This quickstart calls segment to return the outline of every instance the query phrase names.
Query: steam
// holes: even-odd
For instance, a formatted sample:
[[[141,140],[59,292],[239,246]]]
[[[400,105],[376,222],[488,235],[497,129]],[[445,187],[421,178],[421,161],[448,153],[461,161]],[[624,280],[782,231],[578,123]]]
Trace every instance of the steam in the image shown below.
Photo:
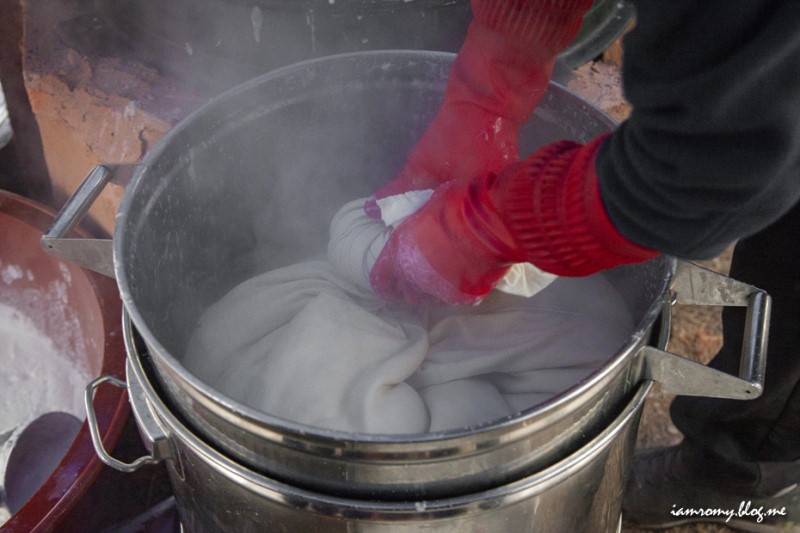
[[[256,43],[261,43],[261,31],[263,24],[263,16],[261,10],[258,6],[254,6],[251,12],[251,21],[253,29],[253,33],[254,39]]]
[[[274,69],[317,57],[358,51],[412,49],[456,52],[463,41],[471,17],[468,0],[385,0],[373,2],[350,0],[256,0],[252,2],[221,0],[150,2],[127,0],[118,8],[108,8],[115,20],[114,27],[121,30],[147,64],[155,61],[159,70],[185,80],[191,88],[211,96]]]

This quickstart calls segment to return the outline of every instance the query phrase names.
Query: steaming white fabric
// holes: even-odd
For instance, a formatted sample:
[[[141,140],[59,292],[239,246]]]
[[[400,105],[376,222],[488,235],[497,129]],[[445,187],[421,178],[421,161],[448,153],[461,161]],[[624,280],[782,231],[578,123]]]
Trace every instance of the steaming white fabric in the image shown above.
[[[392,229],[420,207],[432,196],[433,189],[411,191],[381,199],[377,201],[385,227],[366,217],[355,201],[341,210],[332,224],[331,244],[329,248],[329,258],[341,273],[365,288],[369,288],[369,273],[378,255],[388,239]],[[513,265],[502,279],[496,284],[495,289],[510,294],[529,297],[537,293],[555,280],[557,276],[544,271],[529,263],[519,263]],[[366,246],[365,250],[353,250],[358,246]],[[356,234],[359,238],[351,238]]]
[[[633,330],[632,319],[618,292],[602,277],[557,279],[531,299],[493,291],[478,307],[433,306],[420,308],[384,304],[371,293],[366,275],[392,230],[364,215],[361,199],[344,207],[332,221],[329,260],[310,261],[264,273],[240,284],[202,315],[183,361],[186,367],[219,391],[244,404],[279,417],[309,425],[352,432],[393,434],[433,432],[490,421],[535,405],[576,384],[621,347]]]

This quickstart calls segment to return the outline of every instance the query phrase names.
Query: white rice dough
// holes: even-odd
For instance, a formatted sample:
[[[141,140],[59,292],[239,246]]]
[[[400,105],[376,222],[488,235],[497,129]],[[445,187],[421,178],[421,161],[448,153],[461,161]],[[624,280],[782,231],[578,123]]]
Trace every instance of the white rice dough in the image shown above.
[[[363,200],[357,200],[346,205],[337,213],[331,225],[331,239],[328,249],[329,259],[342,274],[365,288],[369,288],[369,273],[380,252],[394,229],[408,216],[421,207],[432,195],[434,191],[430,189],[411,191],[377,200],[384,225],[378,224],[362,210]],[[554,281],[557,276],[542,270],[530,263],[519,263],[511,266],[504,277],[496,284],[495,290],[526,297],[532,296]]]
[[[257,275],[239,285],[204,312],[193,334],[183,361],[186,367],[211,386],[237,402],[278,417],[311,426],[367,434],[428,433],[469,426],[504,417],[536,405],[578,383],[620,349],[632,334],[634,324],[624,300],[603,276],[556,279],[531,299],[494,291],[479,306],[411,306],[382,302],[369,290],[368,271],[392,230],[363,214],[362,199],[346,205],[332,221],[328,260],[309,261]]]

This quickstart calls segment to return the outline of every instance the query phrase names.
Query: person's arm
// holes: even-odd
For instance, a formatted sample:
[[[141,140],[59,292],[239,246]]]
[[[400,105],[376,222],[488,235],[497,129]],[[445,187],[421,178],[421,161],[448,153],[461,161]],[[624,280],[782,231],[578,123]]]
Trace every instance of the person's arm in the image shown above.
[[[470,181],[452,181],[440,186],[428,202],[398,226],[379,255],[370,273],[370,282],[376,294],[386,300],[404,299],[416,305],[438,300],[453,304],[475,304],[485,296],[513,263],[528,262],[547,272],[562,276],[583,276],[623,264],[642,262],[658,255],[655,251],[635,244],[619,233],[604,209],[594,165],[597,149],[607,137],[603,136],[586,145],[565,141],[545,146],[526,160],[509,166],[498,175],[487,174]]]
[[[638,6],[637,27],[626,40],[625,91],[634,106],[632,117],[609,138],[597,140],[584,146],[560,143],[539,150],[531,158],[500,173],[478,176],[471,182],[441,186],[428,204],[398,227],[373,268],[370,280],[378,295],[421,302],[432,297],[456,304],[480,301],[511,262],[528,261],[549,272],[566,276],[585,275],[621,264],[639,262],[662,252],[686,258],[707,257],[720,251],[732,241],[766,226],[798,201],[800,146],[800,36],[797,32],[800,4],[794,0],[749,2],[733,6],[726,2],[648,2]]]
[[[634,107],[631,116],[601,148],[596,162],[601,194],[611,220],[623,235],[640,244],[683,259],[712,258],[735,240],[761,230],[786,212],[800,196],[800,2],[793,0],[749,0],[744,2],[677,0],[670,1],[638,0],[636,28],[625,37],[623,75],[625,95]]]
[[[574,37],[581,25],[584,14],[592,0],[471,0],[474,19],[451,70],[441,107],[408,157],[404,167],[396,177],[374,193],[366,208],[374,217],[379,214],[374,200],[408,191],[435,188],[442,183],[455,179],[468,179],[490,172],[498,172],[508,164],[518,161],[518,128],[525,123],[546,91],[557,55]]]

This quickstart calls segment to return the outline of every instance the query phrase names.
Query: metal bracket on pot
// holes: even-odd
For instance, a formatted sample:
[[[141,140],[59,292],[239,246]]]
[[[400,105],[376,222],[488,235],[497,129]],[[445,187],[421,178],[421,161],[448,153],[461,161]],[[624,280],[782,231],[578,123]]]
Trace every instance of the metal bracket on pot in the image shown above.
[[[170,457],[169,439],[165,430],[152,415],[147,417],[145,413],[139,413],[142,402],[146,402],[143,391],[129,387],[127,383],[111,376],[102,376],[92,381],[86,388],[84,400],[87,413],[87,423],[95,450],[100,460],[109,466],[121,472],[130,473],[145,465],[156,464]],[[107,382],[121,388],[127,388],[129,396],[139,430],[147,448],[151,455],[141,457],[130,463],[120,461],[109,454],[102,441],[93,404],[93,393],[101,385]]]
[[[662,390],[671,394],[736,399],[753,399],[758,397],[763,389],[771,299],[767,293],[757,288],[685,261],[677,261],[677,268],[671,284],[671,290],[675,297],[675,303],[694,305],[738,306],[747,308],[740,363],[739,376],[734,376],[703,365],[672,353],[649,346],[643,347],[644,377],[661,383]]]
[[[107,184],[114,183],[124,187],[130,181],[137,164],[103,164],[95,166],[57,215],[52,225],[43,236],[40,241],[45,250],[58,257],[110,277],[114,278],[113,251],[113,240],[107,239],[69,238],[69,234],[80,222]]]

